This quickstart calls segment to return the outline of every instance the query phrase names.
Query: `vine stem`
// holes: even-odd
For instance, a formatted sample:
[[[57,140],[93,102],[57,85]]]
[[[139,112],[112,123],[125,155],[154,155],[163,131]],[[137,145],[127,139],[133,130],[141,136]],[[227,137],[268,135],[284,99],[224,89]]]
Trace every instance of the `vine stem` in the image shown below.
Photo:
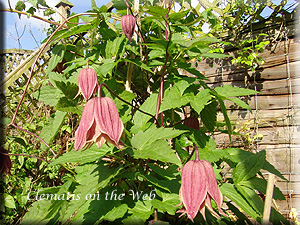
[[[29,131],[17,126],[16,124],[10,124],[17,129],[18,129],[31,135],[32,135],[38,139],[46,145],[50,150],[56,159],[57,157],[57,156],[53,149],[40,137],[37,135]]]
[[[10,153],[7,155],[12,156],[24,156],[28,157],[35,158],[42,161],[48,162],[48,161],[44,159],[33,155],[23,154],[12,154]]]
[[[34,15],[32,15],[31,17],[41,20],[50,24],[53,24],[58,26],[61,24],[50,20],[48,20],[47,19]],[[26,15],[28,14],[25,12],[20,11],[12,9],[12,8],[8,9],[1,9],[0,12],[3,11],[1,12],[6,12],[4,11],[9,12],[16,13]],[[62,27],[67,28],[69,27],[65,25]]]
[[[65,25],[69,20],[79,16],[86,15],[97,15],[97,13],[79,13],[68,18],[57,27],[57,28],[51,35],[43,45],[40,50],[36,57],[36,58],[32,66],[31,67],[30,73],[24,90],[22,95],[19,101],[15,112],[12,118],[12,121],[8,124],[6,128],[6,133],[7,131],[7,129],[11,126],[15,127],[15,128],[28,133],[34,136],[43,142],[51,151],[55,158],[56,156],[56,154],[55,153],[43,139],[37,135],[20,127],[15,124],[16,117],[18,113],[20,107],[23,101],[33,75],[33,71],[37,62],[38,59],[41,55],[47,46],[50,42],[53,37],[61,28],[65,26]]]
[[[123,102],[131,106],[138,111],[140,111],[142,113],[151,117],[156,121],[158,122],[156,118],[151,114],[144,111],[134,106],[134,105],[118,96],[115,92],[110,89],[105,83],[102,83],[99,85],[98,94],[100,97],[100,94],[102,86],[104,86],[110,93]]]

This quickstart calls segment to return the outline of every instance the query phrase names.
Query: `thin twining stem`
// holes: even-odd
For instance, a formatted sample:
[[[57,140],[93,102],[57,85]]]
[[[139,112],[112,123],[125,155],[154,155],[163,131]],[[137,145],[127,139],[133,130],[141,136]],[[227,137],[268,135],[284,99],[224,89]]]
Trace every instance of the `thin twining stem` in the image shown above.
[[[33,75],[33,71],[38,59],[41,55],[46,47],[50,42],[53,36],[66,24],[69,20],[79,16],[86,15],[98,15],[95,13],[79,13],[81,14],[77,14],[68,18],[62,23],[59,26],[51,35],[42,47],[37,56],[31,68],[31,69],[26,85],[23,93],[17,106],[16,110],[14,114],[11,123],[6,127],[8,127],[14,124],[15,122],[16,117],[22,102],[23,102],[24,98]]]
[[[48,20],[46,19],[35,15],[31,15],[31,17],[41,20],[50,24],[53,24],[58,26],[61,24],[50,20]],[[5,11],[15,13],[26,15],[28,14],[28,13],[12,9],[1,9],[0,11]],[[65,25],[62,27],[67,28],[69,27]]]
[[[98,94],[100,94],[102,86],[104,86],[110,93],[123,102],[131,106],[138,111],[140,111],[142,113],[151,117],[155,120],[157,121],[157,119],[153,115],[142,110],[134,106],[134,105],[118,96],[115,92],[110,89],[105,83],[101,83],[99,86]]]
[[[50,150],[56,159],[57,156],[53,149],[40,137],[34,133],[31,132],[22,128],[17,126],[18,125],[12,124],[10,125],[14,127],[15,127],[15,128],[27,133],[31,135],[32,135],[37,138],[47,146]]]
[[[23,156],[28,157],[35,158],[42,161],[48,162],[48,161],[44,159],[33,155],[23,154],[14,154],[10,153],[6,155],[13,156]]]

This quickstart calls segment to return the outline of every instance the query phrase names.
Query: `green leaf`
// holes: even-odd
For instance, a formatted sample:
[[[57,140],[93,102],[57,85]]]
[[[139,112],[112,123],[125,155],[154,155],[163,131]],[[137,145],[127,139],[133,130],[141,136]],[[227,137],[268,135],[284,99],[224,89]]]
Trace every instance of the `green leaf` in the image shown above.
[[[61,44],[57,44],[59,45],[55,45],[55,47],[53,48],[51,57],[48,64],[47,71],[45,72],[50,73],[57,65],[57,64],[61,62],[64,56],[66,48],[66,46]]]
[[[239,106],[250,111],[251,113],[252,111],[250,107],[247,103],[242,100],[238,98],[227,98],[227,100],[229,100],[233,102]]]
[[[64,97],[60,98],[55,108],[57,110],[65,112],[69,112],[77,114],[82,114],[83,109],[84,108],[77,105],[77,101],[72,99],[68,99],[67,97]]]
[[[88,23],[88,24],[77,26],[75,26],[69,29],[65,29],[61,30],[54,35],[51,39],[52,40],[56,39],[55,40],[53,43],[55,43],[59,41],[59,40],[64,38],[68,38],[73,35],[83,33],[94,28],[94,24],[92,23]]]
[[[111,73],[111,72],[116,65],[116,61],[115,63],[113,59],[103,59],[102,61],[102,65],[97,68],[96,69],[97,73],[99,71],[103,77],[107,76],[107,74]]]
[[[182,165],[176,156],[176,155],[173,149],[169,146],[167,142],[163,140],[155,140],[157,141],[151,143],[151,145],[144,146],[143,148],[136,150],[134,150],[134,157],[137,158],[147,159],[158,160],[164,162],[168,162],[173,163],[178,165]]]
[[[146,221],[150,216],[153,212],[152,205],[151,206],[151,201],[137,201],[134,206],[133,208],[129,209],[129,213],[130,213],[134,216],[141,218],[144,221]]]
[[[159,6],[148,6],[144,8],[149,9],[146,11],[144,11],[154,16],[163,17],[168,13],[168,10]]]
[[[25,8],[26,7],[24,2],[22,1],[18,1],[15,6],[15,9],[19,11],[23,11]]]
[[[33,93],[33,97],[37,99],[38,101],[42,101],[46,104],[51,106],[55,106],[58,102],[60,98],[64,96],[62,92],[56,88],[51,86],[43,86],[35,92]]]
[[[112,148],[107,146],[108,145],[104,145],[99,149],[95,144],[86,150],[72,151],[63,154],[53,161],[49,166],[58,165],[56,164],[73,163],[82,163],[94,162],[98,160],[106,154],[107,152],[112,151]]]
[[[200,114],[202,122],[203,122],[206,127],[209,131],[213,132],[216,124],[217,110],[217,105],[218,105],[216,101],[212,101],[211,103],[205,106],[203,110],[202,110]]]
[[[166,193],[162,192],[162,200],[154,199],[151,202],[152,206],[158,210],[159,211],[164,213],[165,212],[166,212],[171,215],[175,215],[175,214],[178,209],[178,207],[174,207],[180,203],[179,196],[178,194],[172,193]]]
[[[255,219],[260,217],[260,216],[248,203],[238,192],[234,187],[233,184],[228,183],[224,183],[221,187],[220,185],[220,190],[224,196],[225,196],[236,203],[239,207],[245,211],[249,216]]]
[[[204,159],[211,163],[215,162],[221,159],[227,155],[227,152],[222,149],[216,149],[216,145],[215,141],[211,138],[209,138],[209,140],[206,144],[204,148],[200,148],[199,151],[199,157],[200,159]]]
[[[253,95],[258,93],[258,92],[254,90],[248,89],[237,87],[236,87],[229,85],[225,85],[221,87],[216,87],[214,90],[220,95],[227,98],[228,97],[235,97],[240,96]]]
[[[245,180],[240,182],[239,185],[247,187],[252,189],[257,190],[265,194],[266,194],[267,181],[263,179],[256,177],[254,177],[248,180]],[[274,186],[273,198],[276,200],[285,200],[285,197],[278,187]]]
[[[139,60],[135,59],[125,59],[127,58],[123,59],[123,61],[132,63],[141,68],[153,74],[155,73],[151,70],[151,68],[147,66],[147,65],[143,63]]]
[[[145,126],[146,124],[152,117],[143,113],[139,111],[137,111],[133,117],[133,120],[135,125],[131,128],[131,132],[134,133],[136,133],[141,130],[145,130]],[[152,115],[154,115],[156,110],[156,106],[158,94],[154,93],[155,94],[151,94],[142,105],[139,109]]]
[[[154,126],[153,126],[143,132],[143,131],[138,132],[138,133],[133,137],[131,142],[134,147],[138,149],[142,149],[150,145],[154,142],[158,140],[167,139],[175,137],[186,132],[186,131],[179,130],[175,130],[171,128],[162,128],[164,127],[157,128]]]
[[[16,209],[15,202],[14,198],[10,195],[6,193],[3,194],[4,198],[4,205],[5,207],[15,209],[15,207]]]
[[[262,168],[264,164],[266,159],[265,158],[266,153],[265,151],[261,151],[248,157],[242,161],[238,163],[236,167],[234,168],[232,174],[235,185],[242,181],[247,180],[254,177]]]
[[[223,100],[220,98],[218,98],[218,99],[222,113],[223,113],[225,121],[227,127],[227,131],[228,131],[230,142],[231,140],[232,130],[232,126],[230,120],[228,116],[226,107]]]
[[[65,112],[58,111],[54,113],[51,116],[48,120],[46,125],[41,132],[39,136],[47,143],[50,144],[50,142],[54,139],[62,125],[64,121],[65,117],[67,113]]]
[[[165,91],[165,95],[164,95],[162,103],[160,108],[160,112],[162,112],[170,109],[174,109],[182,106],[185,105],[193,99],[193,95],[189,94],[182,95],[184,91],[189,85],[187,81],[182,80],[178,82],[173,86],[169,88]]]
[[[198,113],[200,113],[211,99],[213,97],[210,94],[210,93],[209,89],[202,89],[204,90],[200,90],[198,93],[190,103],[192,108]]]
[[[73,83],[67,82],[66,83],[62,81],[54,81],[57,88],[61,90],[67,98],[73,100],[76,95],[78,92],[78,87],[77,85]]]
[[[248,202],[251,207],[261,216],[262,216],[264,207],[264,204],[262,200],[255,191],[247,187],[242,186],[238,185],[237,184],[237,189],[244,197]],[[259,222],[261,222],[261,218],[259,217],[255,218],[253,219],[255,219]]]
[[[144,132],[140,131],[134,136],[131,141],[132,145],[135,149],[134,150],[134,157],[139,158],[147,159],[149,158],[155,160],[159,160],[163,162],[169,162],[174,163],[181,166],[180,162],[176,156],[175,153],[164,139],[172,138],[177,136],[187,131],[173,130],[170,128],[157,128],[153,126]]]
[[[76,216],[69,222],[74,223],[78,223],[82,224],[84,219],[83,215],[89,211],[89,207],[92,200],[86,199],[86,196],[98,196],[97,191],[101,190],[106,187],[115,176],[117,176],[121,169],[121,167],[114,168],[110,168],[104,165],[106,164],[102,161],[97,164],[94,163],[90,164],[85,164],[76,167],[77,174],[75,178],[79,184],[73,192],[74,195],[81,198],[75,201],[70,201],[68,207],[60,219],[60,220],[64,225],[68,221],[70,216],[72,216],[75,211],[77,212]],[[103,205],[103,201],[94,201],[96,202],[93,204],[102,203]],[[93,218],[92,219],[97,222],[98,218]],[[102,212],[98,210],[99,214]]]
[[[127,211],[128,210],[128,206],[126,204],[122,204],[122,205],[115,207],[106,214],[103,218],[104,220],[113,221],[114,221],[119,218],[122,218]]]

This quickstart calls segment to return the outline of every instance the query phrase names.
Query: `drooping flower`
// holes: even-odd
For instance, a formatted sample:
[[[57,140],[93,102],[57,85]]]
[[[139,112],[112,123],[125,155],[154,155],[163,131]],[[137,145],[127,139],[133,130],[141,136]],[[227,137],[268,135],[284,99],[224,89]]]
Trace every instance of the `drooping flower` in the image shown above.
[[[105,97],[96,97],[89,100],[84,107],[79,126],[75,133],[75,150],[81,149],[87,145],[90,146],[94,141],[97,145],[99,149],[106,141],[120,148],[120,138],[122,134],[124,127],[122,122],[120,118],[116,107],[112,99]]]
[[[121,26],[122,30],[125,35],[129,40],[130,42],[134,33],[136,22],[136,20],[134,16],[130,14],[129,14],[127,15],[122,16],[121,21]]]
[[[211,213],[216,215],[212,207],[211,202],[211,198],[215,201],[217,205],[219,213],[226,216],[226,214],[222,211],[221,206],[223,199],[222,194],[219,189],[217,183],[212,165],[208,161],[204,160],[198,160],[196,157],[196,160],[192,160],[185,164],[182,170],[181,186],[179,195],[182,203],[184,207],[176,212],[182,212],[182,216],[186,213],[189,219],[193,221],[199,210],[205,219],[205,206]]]
[[[84,97],[86,100],[90,99],[93,94],[98,87],[98,82],[97,75],[96,71],[92,68],[84,68],[80,70],[78,77],[79,92],[77,93],[82,93]]]
[[[12,175],[10,171],[12,167],[12,163],[9,155],[7,150],[2,147],[0,147],[0,174],[4,174],[4,173]]]

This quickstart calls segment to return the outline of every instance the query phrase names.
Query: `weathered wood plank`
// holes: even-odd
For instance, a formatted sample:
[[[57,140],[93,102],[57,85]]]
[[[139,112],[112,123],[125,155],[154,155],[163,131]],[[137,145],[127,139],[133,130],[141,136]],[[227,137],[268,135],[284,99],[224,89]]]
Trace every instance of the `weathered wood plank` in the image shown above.
[[[270,145],[287,144],[291,144],[299,140],[293,140],[292,133],[298,132],[296,127],[289,126],[286,126],[282,127],[271,127],[259,128],[257,133],[263,136],[257,143],[260,145]],[[214,133],[213,137],[219,146],[220,147],[228,147],[230,142],[228,134],[218,133]],[[242,136],[233,135],[232,138],[231,146],[236,147],[243,147],[245,146],[245,142]],[[256,134],[254,130],[250,131],[246,132],[252,137]]]
[[[246,123],[249,128],[252,128],[257,126],[262,128],[263,127],[287,126],[294,125],[300,125],[300,112],[295,110],[288,109],[268,110],[261,109],[256,112],[255,110],[251,112],[247,110],[230,110],[227,112],[230,119],[233,124],[238,124],[234,127],[239,127]],[[217,117],[217,121],[224,122],[224,116],[222,112],[218,112]]]
[[[289,94],[292,90],[292,93],[300,93],[300,78],[293,78],[291,79],[281,79],[277,80],[259,81],[249,81],[248,83],[248,87],[246,87],[247,88],[259,91],[259,95],[280,95]],[[222,85],[232,85],[237,87],[241,87],[245,88],[245,81],[231,81],[229,82],[225,82],[219,83],[221,82],[208,83],[208,86],[213,87],[214,87]]]
[[[274,109],[285,109],[293,107],[295,108],[299,108],[300,106],[300,94],[296,93],[292,95],[292,96],[288,94],[284,95],[275,95],[257,96],[257,106],[256,103],[256,98],[255,96],[247,97],[242,97],[241,99],[245,100],[249,105],[252,110],[257,109],[269,109],[267,110]],[[230,101],[226,100],[225,105],[228,110],[241,109]]]
[[[257,81],[274,80],[283,79],[288,77],[288,69],[286,64],[278,65],[278,66],[262,68],[255,73],[255,79]],[[218,83],[233,81],[244,81],[247,74],[243,71],[227,71],[223,72],[223,73],[219,71],[218,74],[216,71],[215,73],[208,76],[206,76],[208,80],[207,83],[212,84],[210,83],[215,83],[220,82]],[[300,61],[295,61],[297,62],[291,62],[289,65],[290,76],[293,77],[300,77],[299,71],[300,65]],[[254,80],[254,77],[250,79]]]

